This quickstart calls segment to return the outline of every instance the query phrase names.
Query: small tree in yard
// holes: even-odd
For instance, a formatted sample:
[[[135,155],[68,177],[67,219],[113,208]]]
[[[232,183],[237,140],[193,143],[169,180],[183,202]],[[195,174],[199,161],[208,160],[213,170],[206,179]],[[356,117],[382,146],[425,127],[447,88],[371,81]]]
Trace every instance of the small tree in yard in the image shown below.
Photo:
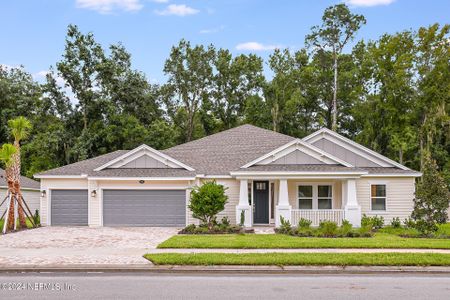
[[[214,181],[206,182],[206,183],[199,187],[194,188],[191,193],[191,199],[190,203],[188,207],[193,213],[193,217],[199,219],[202,223],[207,225],[209,230],[211,230],[213,226],[213,222],[216,215],[220,212],[224,210],[228,198],[225,193],[226,188],[222,185],[218,184]]]
[[[450,195],[447,184],[445,182],[438,172],[436,162],[428,155],[425,157],[422,180],[417,184],[416,195],[414,202],[414,210],[412,214],[413,219],[417,220],[421,228],[417,228],[423,232],[431,232],[437,230],[436,223],[445,223],[447,220],[447,211],[449,207]]]

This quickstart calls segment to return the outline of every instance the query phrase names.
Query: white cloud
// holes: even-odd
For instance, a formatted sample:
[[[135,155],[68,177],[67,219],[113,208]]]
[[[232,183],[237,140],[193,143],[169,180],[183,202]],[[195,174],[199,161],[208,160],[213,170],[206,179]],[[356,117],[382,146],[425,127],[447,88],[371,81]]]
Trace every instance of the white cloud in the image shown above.
[[[111,13],[116,10],[131,11],[137,11],[143,8],[143,6],[140,2],[140,0],[76,0],[76,7],[81,8],[93,10],[103,14],[107,14]]]
[[[345,1],[348,5],[355,6],[362,6],[366,7],[382,5],[388,5],[394,2],[396,0],[345,0]]]
[[[162,10],[163,11],[157,10],[155,11],[157,14],[165,16],[169,15],[184,16],[197,14],[200,11],[184,4],[176,5],[178,4],[170,4],[172,5],[168,5],[166,9]]]
[[[216,33],[223,30],[225,27],[226,26],[222,25],[221,26],[213,28],[205,29],[200,30],[199,33],[203,34],[207,34]]]
[[[273,50],[277,48],[282,48],[282,46],[280,45],[267,45],[256,42],[248,42],[244,43],[241,43],[236,46],[237,51],[238,50],[251,51],[264,51]]]
[[[167,3],[170,1],[168,0],[152,0],[152,2],[159,3]]]

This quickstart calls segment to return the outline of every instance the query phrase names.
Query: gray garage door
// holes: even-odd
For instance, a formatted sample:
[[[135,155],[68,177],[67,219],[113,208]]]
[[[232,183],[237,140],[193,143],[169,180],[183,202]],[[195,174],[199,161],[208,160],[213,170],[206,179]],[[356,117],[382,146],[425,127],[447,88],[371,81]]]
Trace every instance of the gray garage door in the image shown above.
[[[186,220],[186,190],[103,190],[103,226],[128,226],[181,227],[185,226]]]
[[[72,225],[79,226],[88,225],[88,190],[51,190],[51,225]]]

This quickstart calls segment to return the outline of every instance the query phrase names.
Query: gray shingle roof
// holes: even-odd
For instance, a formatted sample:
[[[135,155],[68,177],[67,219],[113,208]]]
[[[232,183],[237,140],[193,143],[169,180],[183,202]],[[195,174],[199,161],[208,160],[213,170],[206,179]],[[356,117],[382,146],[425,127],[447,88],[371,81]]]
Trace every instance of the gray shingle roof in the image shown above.
[[[410,174],[414,176],[415,175],[420,175],[421,173],[410,169],[404,170],[399,168],[393,167],[364,167],[363,169],[368,171],[370,175],[371,174],[381,174],[379,175],[386,174],[399,174],[397,175],[406,174]]]
[[[229,172],[237,169],[249,162],[282,146],[296,138],[250,125],[243,125],[225,131],[167,149],[162,152],[194,168],[197,174],[214,175],[229,175]]]
[[[190,171],[183,169],[173,168],[169,168],[163,169],[165,168],[155,169],[157,168],[149,169],[142,168],[124,169],[120,168],[118,169],[104,169],[100,171],[94,171],[89,174],[90,176],[99,177],[195,177],[196,174],[195,171]]]
[[[27,189],[40,189],[40,184],[39,182],[24,176],[21,176],[21,187]],[[5,172],[4,170],[0,168],[0,187],[6,187],[7,185],[6,179]]]
[[[93,158],[43,172],[36,175],[78,175],[85,174],[89,176],[108,177],[179,177],[192,176],[196,174],[213,175],[228,175],[233,171],[242,170],[240,167],[282,146],[296,138],[250,125],[243,125],[161,151],[161,152],[195,169],[194,173],[183,169],[105,169],[99,172],[93,170],[116,158],[128,152],[130,150],[120,150]],[[350,168],[338,165],[268,165],[264,166],[252,166],[246,170],[271,170],[318,171],[323,170],[330,171],[334,170],[361,171],[363,168]],[[396,168],[365,168],[371,174],[395,173],[402,174],[418,174],[411,170],[403,170]]]

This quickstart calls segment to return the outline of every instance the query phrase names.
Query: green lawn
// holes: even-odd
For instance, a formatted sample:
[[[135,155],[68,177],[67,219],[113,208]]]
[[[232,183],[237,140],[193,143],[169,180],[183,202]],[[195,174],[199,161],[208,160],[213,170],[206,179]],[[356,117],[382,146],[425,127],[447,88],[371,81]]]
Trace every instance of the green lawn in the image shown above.
[[[367,266],[371,265],[376,266],[450,266],[450,254],[396,253],[265,253],[237,254],[215,253],[185,254],[171,253],[166,253],[162,254],[147,254],[143,256],[157,265],[276,265],[280,266],[289,265],[326,265],[349,266]]]
[[[276,234],[259,235],[255,234],[204,235],[176,235],[158,245],[158,248],[221,248],[244,249],[256,249],[265,248],[269,249],[280,248],[413,248],[436,249],[450,249],[450,239],[409,238],[403,238],[396,235],[385,233],[376,233],[374,237],[370,238],[305,238]]]
[[[28,228],[32,228],[33,227],[31,222],[27,217],[26,221],[27,225]],[[4,223],[4,219],[0,220],[0,233],[3,229]],[[17,219],[17,224],[19,224],[19,222]]]

